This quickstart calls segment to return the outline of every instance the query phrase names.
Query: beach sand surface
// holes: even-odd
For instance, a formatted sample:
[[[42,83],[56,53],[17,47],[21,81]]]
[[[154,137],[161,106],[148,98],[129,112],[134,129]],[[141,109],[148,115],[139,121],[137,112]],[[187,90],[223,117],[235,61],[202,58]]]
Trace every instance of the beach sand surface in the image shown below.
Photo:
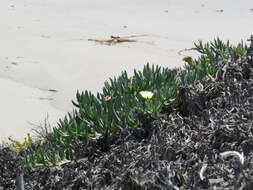
[[[157,1],[145,0],[120,0],[116,2],[112,0],[101,1],[97,0],[88,1],[78,0],[8,0],[1,2],[0,10],[0,53],[0,84],[1,90],[0,99],[1,103],[0,111],[1,115],[0,140],[11,135],[19,139],[23,138],[31,129],[30,123],[42,123],[47,115],[53,127],[67,112],[72,110],[71,100],[75,99],[76,90],[90,90],[94,92],[100,91],[103,84],[108,78],[119,75],[122,70],[126,70],[132,74],[134,69],[141,70],[146,63],[155,64],[172,68],[184,65],[182,60],[183,56],[197,56],[196,52],[186,52],[182,55],[177,54],[180,50],[194,47],[193,43],[199,40],[208,41],[212,40],[216,37],[236,43],[249,38],[253,30],[253,1],[247,0],[242,1],[232,0],[161,0]],[[87,39],[108,40],[111,35],[123,37],[137,36],[129,39],[136,40],[136,42],[129,42],[108,46]]]

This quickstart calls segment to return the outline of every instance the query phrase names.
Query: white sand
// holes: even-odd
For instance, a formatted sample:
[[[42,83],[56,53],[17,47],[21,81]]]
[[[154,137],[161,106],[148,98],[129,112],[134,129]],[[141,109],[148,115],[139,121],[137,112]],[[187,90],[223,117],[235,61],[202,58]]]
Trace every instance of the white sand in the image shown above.
[[[56,121],[68,111],[72,111],[71,99],[75,98],[76,89],[96,91],[100,90],[105,80],[119,74],[123,69],[131,73],[135,69],[141,69],[147,62],[168,67],[182,66],[182,56],[177,55],[179,50],[193,47],[193,42],[200,40],[209,41],[218,36],[225,40],[229,40],[236,43],[243,39],[247,39],[253,32],[252,22],[253,18],[253,1],[249,0],[240,1],[236,0],[191,0],[160,0],[156,1],[150,0],[120,0],[116,2],[112,0],[101,1],[97,0],[88,1],[82,0],[8,0],[1,2],[0,11],[0,78],[0,87],[2,88],[0,96],[1,105],[0,110],[1,115],[0,138],[11,135],[18,138],[23,137],[25,133],[29,131],[31,126],[26,122],[41,123],[47,114],[52,122]],[[118,36],[138,35],[147,34],[148,36],[135,38],[138,43],[124,43],[113,46],[100,45],[87,39],[97,39],[107,39],[112,35]],[[40,97],[53,98],[53,100],[39,99]],[[47,89],[54,89],[58,92],[48,92]],[[219,12],[215,10],[224,10]]]
[[[46,99],[50,97],[50,92],[44,92],[35,88],[31,88],[27,87],[20,83],[15,83],[10,80],[6,79],[0,79],[0,85],[2,89],[0,103],[1,107],[0,111],[1,119],[1,128],[0,138],[3,140],[9,136],[17,137],[22,136],[26,133],[29,133],[32,128],[35,128],[35,126],[44,123],[43,121],[47,118],[47,115],[51,117],[48,118],[49,122],[53,122],[57,118],[64,116],[64,112],[58,110],[51,106],[49,101]]]

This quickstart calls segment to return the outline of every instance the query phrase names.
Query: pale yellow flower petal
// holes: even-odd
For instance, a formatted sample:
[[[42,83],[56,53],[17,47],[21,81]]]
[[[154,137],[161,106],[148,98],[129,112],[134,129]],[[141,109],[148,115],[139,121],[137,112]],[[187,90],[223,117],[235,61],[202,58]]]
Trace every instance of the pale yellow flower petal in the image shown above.
[[[140,91],[139,94],[140,94],[142,98],[147,99],[151,99],[153,97],[154,93],[150,91]]]

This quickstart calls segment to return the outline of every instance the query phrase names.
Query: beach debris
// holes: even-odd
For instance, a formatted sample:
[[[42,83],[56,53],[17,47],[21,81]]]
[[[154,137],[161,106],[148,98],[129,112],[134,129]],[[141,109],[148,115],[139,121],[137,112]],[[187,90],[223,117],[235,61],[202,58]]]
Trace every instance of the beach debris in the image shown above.
[[[16,62],[10,62],[10,64],[15,65],[19,64]]]
[[[41,97],[38,99],[43,100],[53,100],[53,98],[45,98]]]
[[[110,45],[108,46],[119,44],[117,43],[130,42],[137,42],[137,40],[129,39],[130,38],[139,37],[143,37],[148,35],[133,35],[124,37],[116,36],[111,35],[109,40],[104,40],[92,39],[88,39],[88,41],[93,41],[99,43],[103,45]]]
[[[40,90],[51,92],[55,92],[54,93],[58,92],[58,90],[51,88],[46,89],[48,88],[40,88]]]
[[[223,9],[219,9],[215,11],[221,13],[225,11]]]
[[[59,92],[57,90],[53,89],[48,89],[48,91],[53,92]]]

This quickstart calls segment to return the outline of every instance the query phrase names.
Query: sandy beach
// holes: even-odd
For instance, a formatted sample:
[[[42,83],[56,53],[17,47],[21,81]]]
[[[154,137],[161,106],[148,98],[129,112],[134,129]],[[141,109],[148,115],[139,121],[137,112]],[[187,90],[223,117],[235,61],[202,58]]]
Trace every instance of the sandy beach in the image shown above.
[[[27,132],[30,132],[32,126],[30,123],[38,124],[43,122],[48,115],[49,122],[53,125],[68,112],[72,110],[71,100],[75,98],[76,90],[90,90],[94,92],[99,91],[103,85],[104,81],[113,76],[119,75],[122,70],[127,70],[130,74],[135,69],[141,69],[147,62],[173,68],[183,65],[182,56],[177,53],[181,50],[194,47],[193,43],[199,40],[210,41],[216,37],[236,43],[248,39],[253,32],[252,20],[253,16],[253,1],[245,0],[240,2],[235,0],[191,0],[161,0],[157,1],[145,0],[120,0],[116,2],[111,0],[103,1],[95,0],[91,1],[75,0],[8,0],[2,2],[0,8],[0,42],[0,85],[1,89],[0,100],[1,125],[0,130],[0,140],[4,140],[8,135],[19,139],[23,138]],[[111,35],[123,37],[136,36],[130,39],[136,41],[122,43],[109,46],[87,39],[102,40],[109,40]],[[185,52],[186,55],[196,56],[196,52]]]

